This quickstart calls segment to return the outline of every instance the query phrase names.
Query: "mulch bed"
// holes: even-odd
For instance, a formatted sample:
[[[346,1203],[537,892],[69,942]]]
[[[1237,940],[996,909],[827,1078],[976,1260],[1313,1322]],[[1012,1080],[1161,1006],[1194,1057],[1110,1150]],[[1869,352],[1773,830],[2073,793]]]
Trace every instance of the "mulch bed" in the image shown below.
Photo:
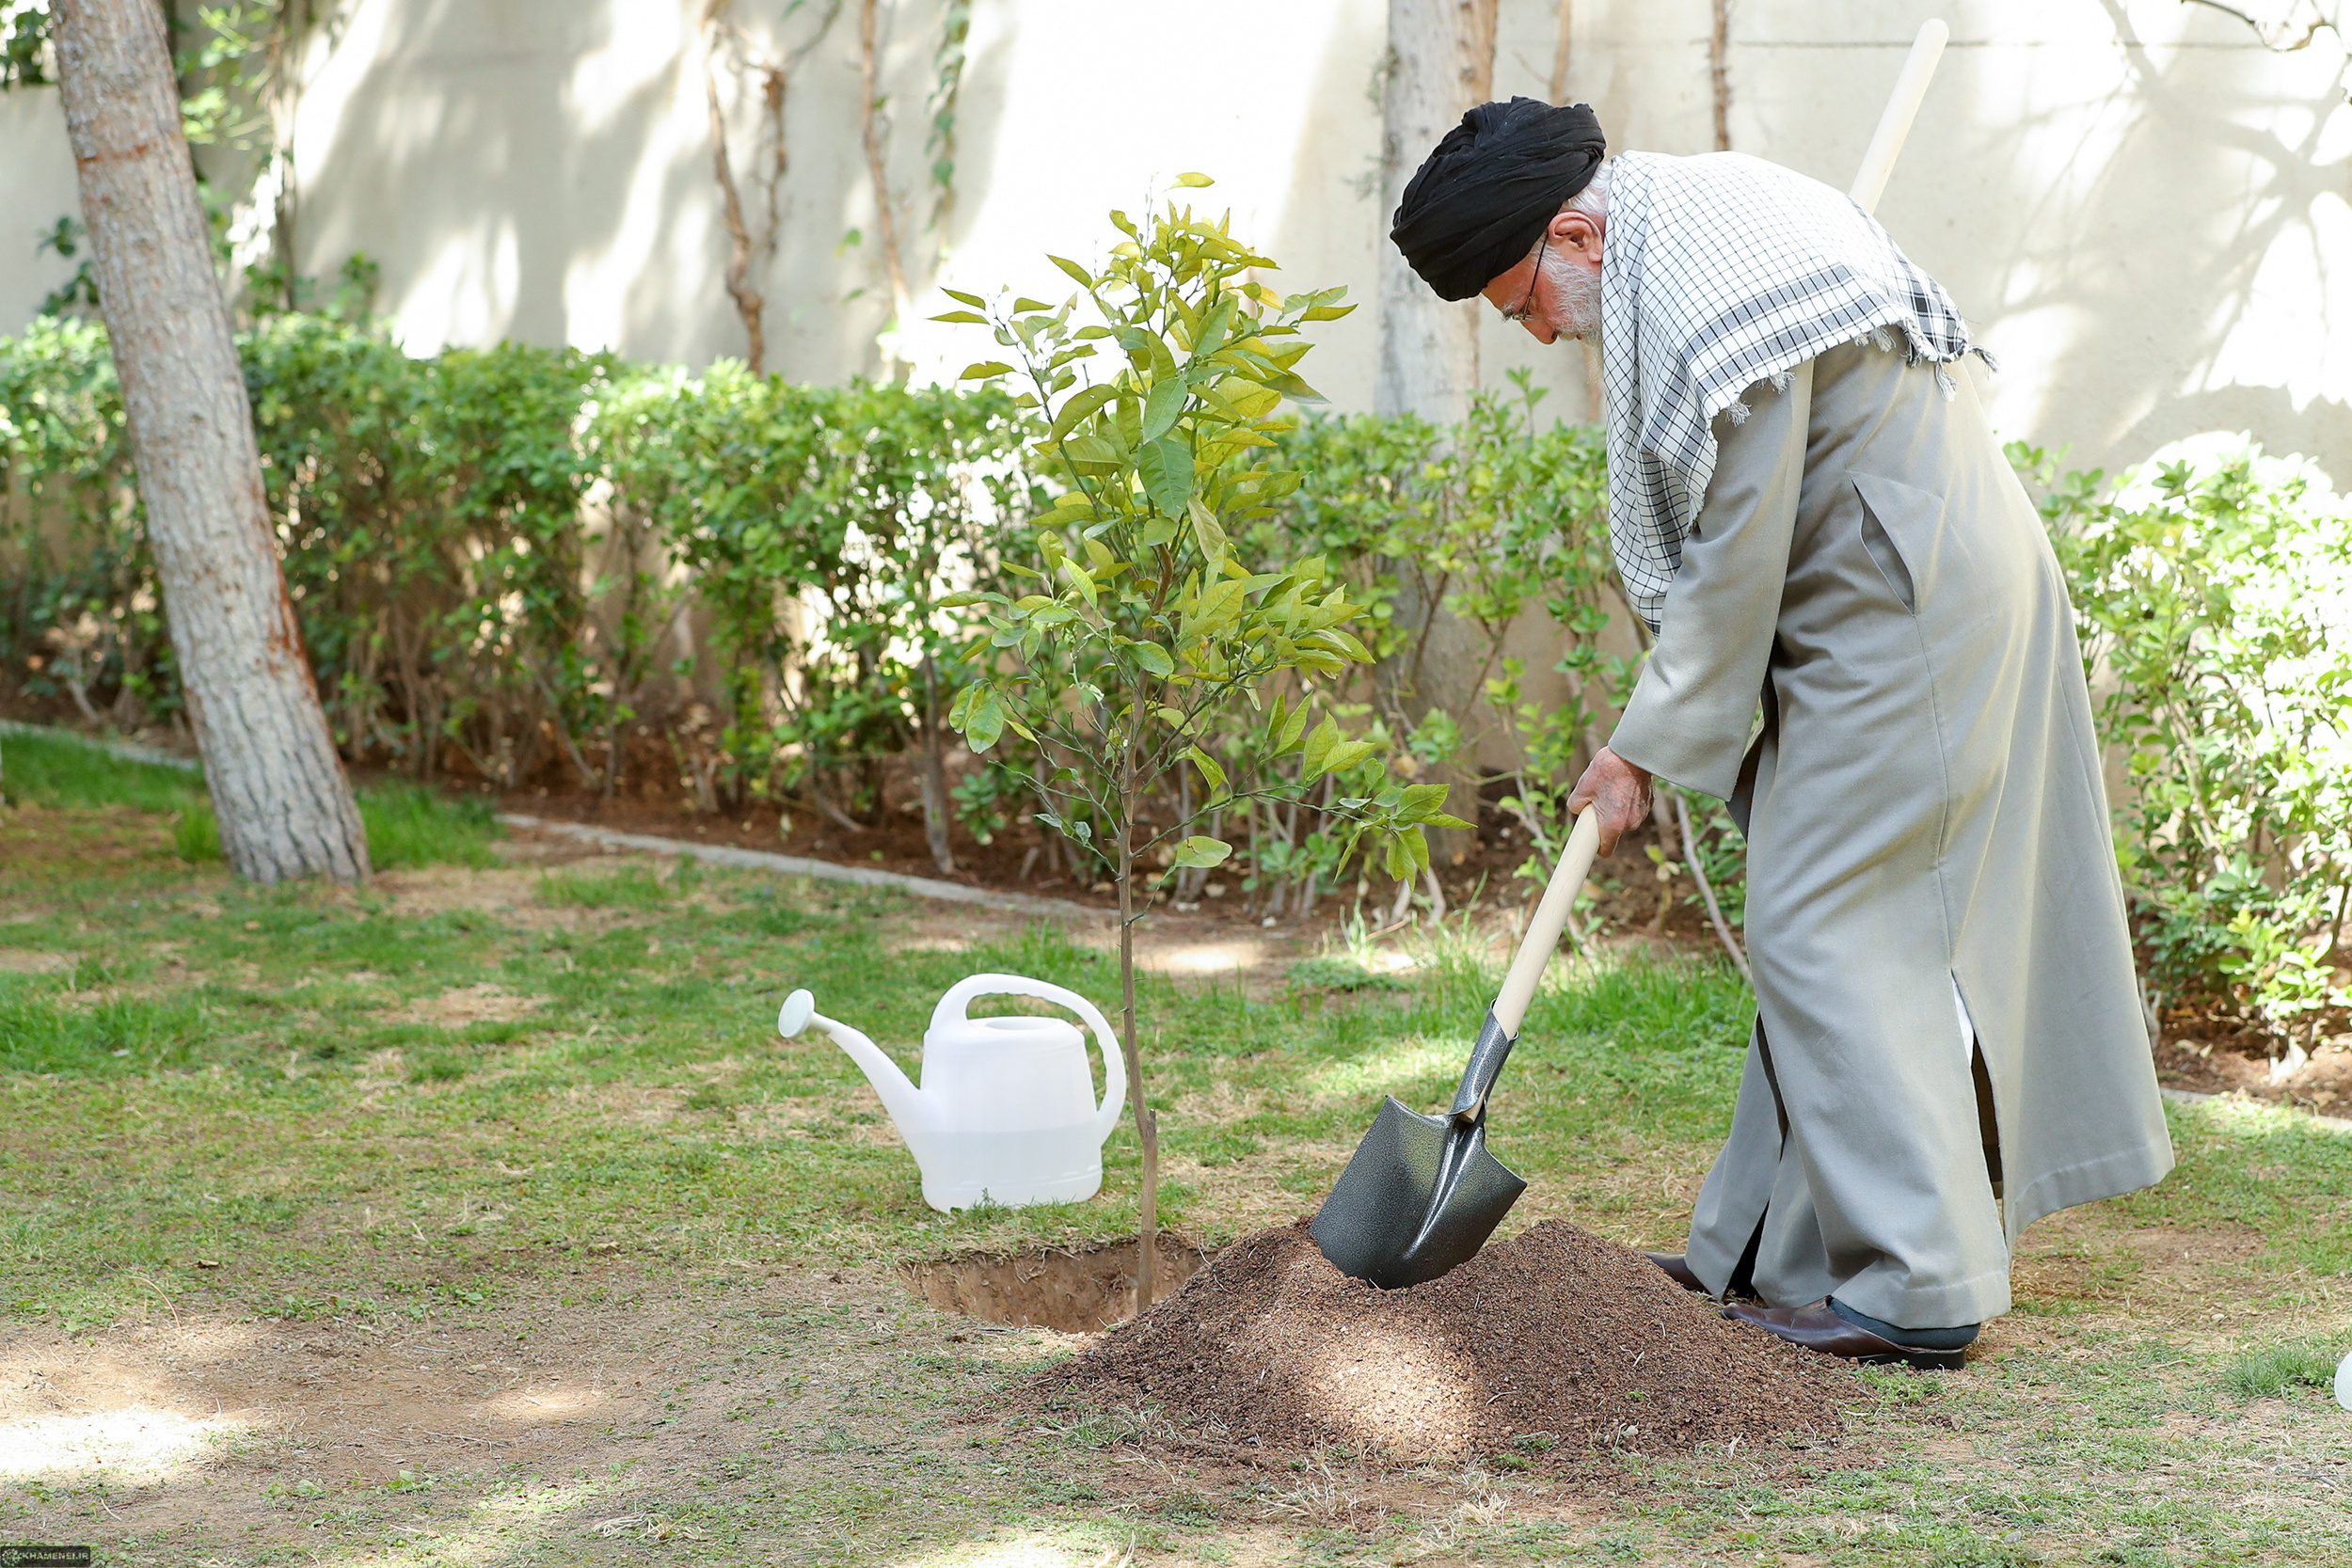
[[[1585,1460],[1597,1450],[1637,1454],[1822,1445],[1837,1435],[1841,1410],[1867,1395],[1862,1382],[1840,1364],[1789,1347],[1761,1332],[1723,1320],[1712,1306],[1678,1289],[1638,1253],[1550,1220],[1494,1245],[1437,1281],[1386,1292],[1344,1276],[1321,1256],[1303,1223],[1261,1232],[1229,1246],[1177,1293],[1026,1383],[1013,1399],[1028,1414],[1082,1409],[1147,1411],[1154,1426],[1228,1456],[1301,1454],[1339,1447],[1359,1456],[1465,1459],[1502,1454],[1545,1466]]]

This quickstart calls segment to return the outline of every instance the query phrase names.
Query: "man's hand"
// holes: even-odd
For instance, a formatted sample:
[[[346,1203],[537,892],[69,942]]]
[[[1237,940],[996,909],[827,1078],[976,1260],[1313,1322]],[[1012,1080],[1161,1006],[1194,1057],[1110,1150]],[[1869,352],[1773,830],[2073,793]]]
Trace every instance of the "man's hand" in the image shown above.
[[[1578,813],[1589,806],[1598,812],[1598,854],[1611,855],[1623,832],[1650,817],[1652,811],[1652,776],[1604,747],[1581,777],[1566,803],[1570,813]]]

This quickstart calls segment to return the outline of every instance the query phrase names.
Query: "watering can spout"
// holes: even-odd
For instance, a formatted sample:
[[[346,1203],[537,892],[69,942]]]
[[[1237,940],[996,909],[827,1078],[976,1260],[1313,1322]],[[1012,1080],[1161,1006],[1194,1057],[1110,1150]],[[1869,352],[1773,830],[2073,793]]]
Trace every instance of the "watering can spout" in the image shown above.
[[[788,1039],[812,1024],[836,1042],[863,1070],[920,1165],[931,1152],[932,1137],[944,1124],[939,1109],[870,1038],[851,1026],[815,1013],[812,992],[799,989],[788,994],[778,1015],[778,1033]]]

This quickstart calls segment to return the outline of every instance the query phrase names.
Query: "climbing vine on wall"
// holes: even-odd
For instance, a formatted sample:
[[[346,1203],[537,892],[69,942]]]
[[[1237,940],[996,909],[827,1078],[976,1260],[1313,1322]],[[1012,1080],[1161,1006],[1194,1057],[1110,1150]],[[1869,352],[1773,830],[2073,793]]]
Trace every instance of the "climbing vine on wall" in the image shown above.
[[[935,85],[927,105],[930,117],[926,147],[934,196],[930,226],[943,232],[953,202],[958,101],[966,60],[972,8],[971,0],[945,0],[940,34],[934,54]]]

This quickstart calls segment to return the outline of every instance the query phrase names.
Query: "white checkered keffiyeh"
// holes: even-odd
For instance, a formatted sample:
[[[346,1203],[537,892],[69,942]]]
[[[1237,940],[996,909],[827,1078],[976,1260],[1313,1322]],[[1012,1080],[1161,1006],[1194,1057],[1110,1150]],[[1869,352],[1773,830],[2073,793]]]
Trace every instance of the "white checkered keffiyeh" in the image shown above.
[[[1841,192],[1762,160],[1734,152],[1680,157],[1629,152],[1611,161],[1601,283],[1601,334],[1613,550],[1631,606],[1654,628],[1718,455],[1709,421],[1726,410],[1743,420],[1740,393],[1765,378],[1777,378],[1827,349],[1898,326],[1907,338],[1911,359],[1944,366],[1972,350],[1966,325],[1943,288],[1908,260],[1876,221]]]

